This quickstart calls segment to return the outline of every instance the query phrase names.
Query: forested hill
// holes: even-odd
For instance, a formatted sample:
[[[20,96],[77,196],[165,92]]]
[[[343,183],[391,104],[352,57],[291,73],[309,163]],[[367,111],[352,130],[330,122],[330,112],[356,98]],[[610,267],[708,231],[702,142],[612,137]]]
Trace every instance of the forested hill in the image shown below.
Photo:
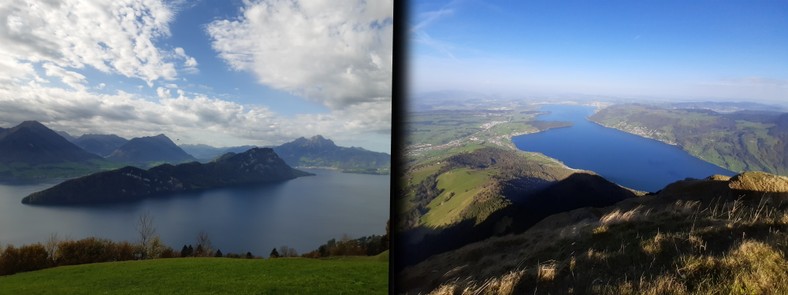
[[[255,148],[240,154],[229,153],[212,162],[204,164],[193,162],[177,165],[164,164],[145,170],[130,166],[110,171],[97,173],[64,182],[46,190],[34,193],[24,198],[21,202],[31,204],[65,204],[111,202],[127,201],[178,192],[240,185],[283,181],[311,174],[291,168],[269,148]]]
[[[617,129],[678,146],[694,156],[722,167],[737,172],[753,170],[788,175],[788,157],[786,157],[788,144],[788,113],[761,111],[740,111],[729,113],[720,113],[709,110],[691,109],[669,109],[637,104],[612,105],[595,113],[589,119],[604,126]]]

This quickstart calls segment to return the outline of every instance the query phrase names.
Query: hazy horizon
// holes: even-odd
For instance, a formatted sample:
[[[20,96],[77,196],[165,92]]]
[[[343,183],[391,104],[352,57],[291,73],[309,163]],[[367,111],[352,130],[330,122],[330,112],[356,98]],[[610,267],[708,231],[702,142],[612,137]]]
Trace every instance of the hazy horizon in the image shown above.
[[[412,3],[409,26],[409,96],[418,98],[426,93],[446,91],[473,92],[491,96],[506,97],[548,96],[577,94],[591,96],[686,101],[745,101],[784,104],[788,90],[788,53],[788,4],[784,2],[704,1],[571,2],[567,3],[538,2],[462,1],[428,1]]]

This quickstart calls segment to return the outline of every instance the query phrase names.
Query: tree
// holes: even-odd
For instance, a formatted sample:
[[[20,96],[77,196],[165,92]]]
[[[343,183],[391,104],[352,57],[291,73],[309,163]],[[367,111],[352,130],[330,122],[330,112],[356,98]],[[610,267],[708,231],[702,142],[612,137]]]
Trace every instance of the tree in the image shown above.
[[[216,254],[215,252],[215,257],[223,257],[223,255],[220,249],[217,249]]]
[[[390,247],[390,241],[391,237],[390,232],[390,220],[387,220],[386,225],[386,233],[381,240],[381,241],[383,248],[384,251],[389,249]]]
[[[198,233],[197,240],[197,248],[202,250],[203,251],[198,250],[196,254],[196,256],[208,256],[211,252],[212,251],[211,242],[206,231],[201,231]]]
[[[51,233],[45,244],[45,247],[48,254],[50,260],[53,262],[55,261],[57,257],[57,253],[58,245],[60,242],[60,240],[57,233]]]
[[[203,256],[205,252],[202,246],[203,245],[198,245],[195,250],[194,255],[195,257],[199,257]]]
[[[186,257],[191,256],[191,254],[190,247],[186,247],[188,246],[184,244],[184,245],[181,250],[181,257]]]
[[[278,253],[280,256],[281,257],[294,257],[298,256],[298,255],[297,251],[293,248],[286,246],[281,246],[278,251]]]
[[[273,249],[271,252],[269,257],[272,258],[279,258],[280,256],[280,255],[277,250],[278,249],[274,248]]]
[[[246,259],[250,259],[254,258],[251,252],[247,252],[245,257]]]
[[[148,210],[147,212],[139,216],[137,227],[137,231],[139,235],[140,240],[140,244],[142,248],[142,259],[148,258],[152,256],[151,254],[155,251],[153,243],[154,237],[158,239],[156,235],[156,230],[153,224],[153,218]]]

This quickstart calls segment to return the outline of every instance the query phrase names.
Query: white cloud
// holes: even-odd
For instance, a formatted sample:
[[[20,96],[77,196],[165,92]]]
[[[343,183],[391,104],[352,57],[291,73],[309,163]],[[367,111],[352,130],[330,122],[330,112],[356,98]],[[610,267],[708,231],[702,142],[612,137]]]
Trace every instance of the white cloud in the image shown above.
[[[43,67],[47,76],[56,77],[60,79],[63,83],[77,90],[84,90],[85,88],[84,84],[86,81],[85,76],[75,72],[66,70],[58,66],[51,63],[44,63]]]
[[[195,68],[198,64],[181,49],[179,53],[173,53],[157,48],[154,42],[159,38],[170,36],[168,25],[172,20],[174,15],[170,7],[161,0],[135,0],[123,1],[79,0],[41,1],[28,0],[24,1],[3,1],[0,5],[0,19],[7,20],[0,25],[0,54],[18,64],[48,62],[62,69],[68,68],[79,69],[89,66],[105,73],[111,73],[144,80],[151,86],[153,81],[161,79],[170,80],[177,78],[175,61],[183,61],[185,69]]]
[[[390,100],[391,88],[392,43],[393,35],[392,27],[393,1],[320,1],[273,0],[269,1],[246,1],[239,18],[231,20],[217,20],[207,25],[207,31],[213,40],[212,46],[233,69],[253,72],[261,83],[318,101],[333,109],[338,109],[355,104]]]
[[[200,71],[197,68],[198,64],[195,58],[191,57],[186,54],[184,49],[180,47],[178,47],[174,49],[174,53],[176,57],[183,60],[184,62],[183,66],[183,71],[187,72],[188,73],[196,73]]]
[[[192,85],[182,89],[176,80],[187,81],[179,73],[197,72],[198,62],[182,48],[162,49],[155,46],[157,39],[169,36],[168,25],[174,16],[169,5],[159,0],[102,1],[96,0],[54,0],[50,1],[0,1],[0,30],[0,127],[10,127],[26,120],[38,120],[56,130],[63,130],[75,135],[87,133],[114,133],[127,138],[165,133],[178,143],[202,143],[220,146],[247,144],[269,145],[282,143],[300,136],[324,135],[343,145],[359,145],[387,152],[391,117],[390,81],[391,77],[391,5],[346,7],[335,15],[333,6],[320,14],[312,4],[294,7],[293,13],[299,12],[304,23],[290,28],[280,27],[283,36],[271,37],[271,32],[259,38],[250,38],[255,45],[242,48],[251,50],[250,55],[261,53],[253,46],[285,41],[324,22],[310,37],[308,46],[292,48],[295,43],[285,43],[288,52],[252,58],[242,69],[258,73],[263,64],[270,63],[271,69],[262,71],[265,75],[276,72],[298,79],[274,87],[302,94],[332,107],[329,113],[283,117],[261,105],[245,105],[184,90],[195,90]],[[155,90],[155,94],[145,91],[145,85],[124,84],[139,93],[131,94],[102,83],[91,85],[84,68],[93,68],[104,73],[140,79]],[[345,24],[337,19],[357,14],[359,19]],[[248,23],[247,33],[256,33],[263,28]],[[247,3],[246,12],[266,3]],[[315,38],[328,31],[337,36]],[[285,19],[277,19],[273,24],[284,26]],[[288,73],[289,66],[301,66]],[[264,46],[261,51],[271,50]]]
[[[159,86],[156,90],[157,96],[162,99],[170,98],[171,97],[170,90],[166,88],[160,87]]]

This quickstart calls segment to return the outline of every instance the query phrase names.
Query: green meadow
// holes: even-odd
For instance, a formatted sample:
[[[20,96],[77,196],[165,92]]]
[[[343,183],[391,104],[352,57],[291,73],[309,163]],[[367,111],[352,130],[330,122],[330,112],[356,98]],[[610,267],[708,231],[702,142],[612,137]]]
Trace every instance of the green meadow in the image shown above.
[[[58,267],[0,277],[0,294],[386,294],[388,289],[388,251],[373,257],[346,257],[323,259],[295,258],[261,259],[199,258],[181,258],[101,263]]]

